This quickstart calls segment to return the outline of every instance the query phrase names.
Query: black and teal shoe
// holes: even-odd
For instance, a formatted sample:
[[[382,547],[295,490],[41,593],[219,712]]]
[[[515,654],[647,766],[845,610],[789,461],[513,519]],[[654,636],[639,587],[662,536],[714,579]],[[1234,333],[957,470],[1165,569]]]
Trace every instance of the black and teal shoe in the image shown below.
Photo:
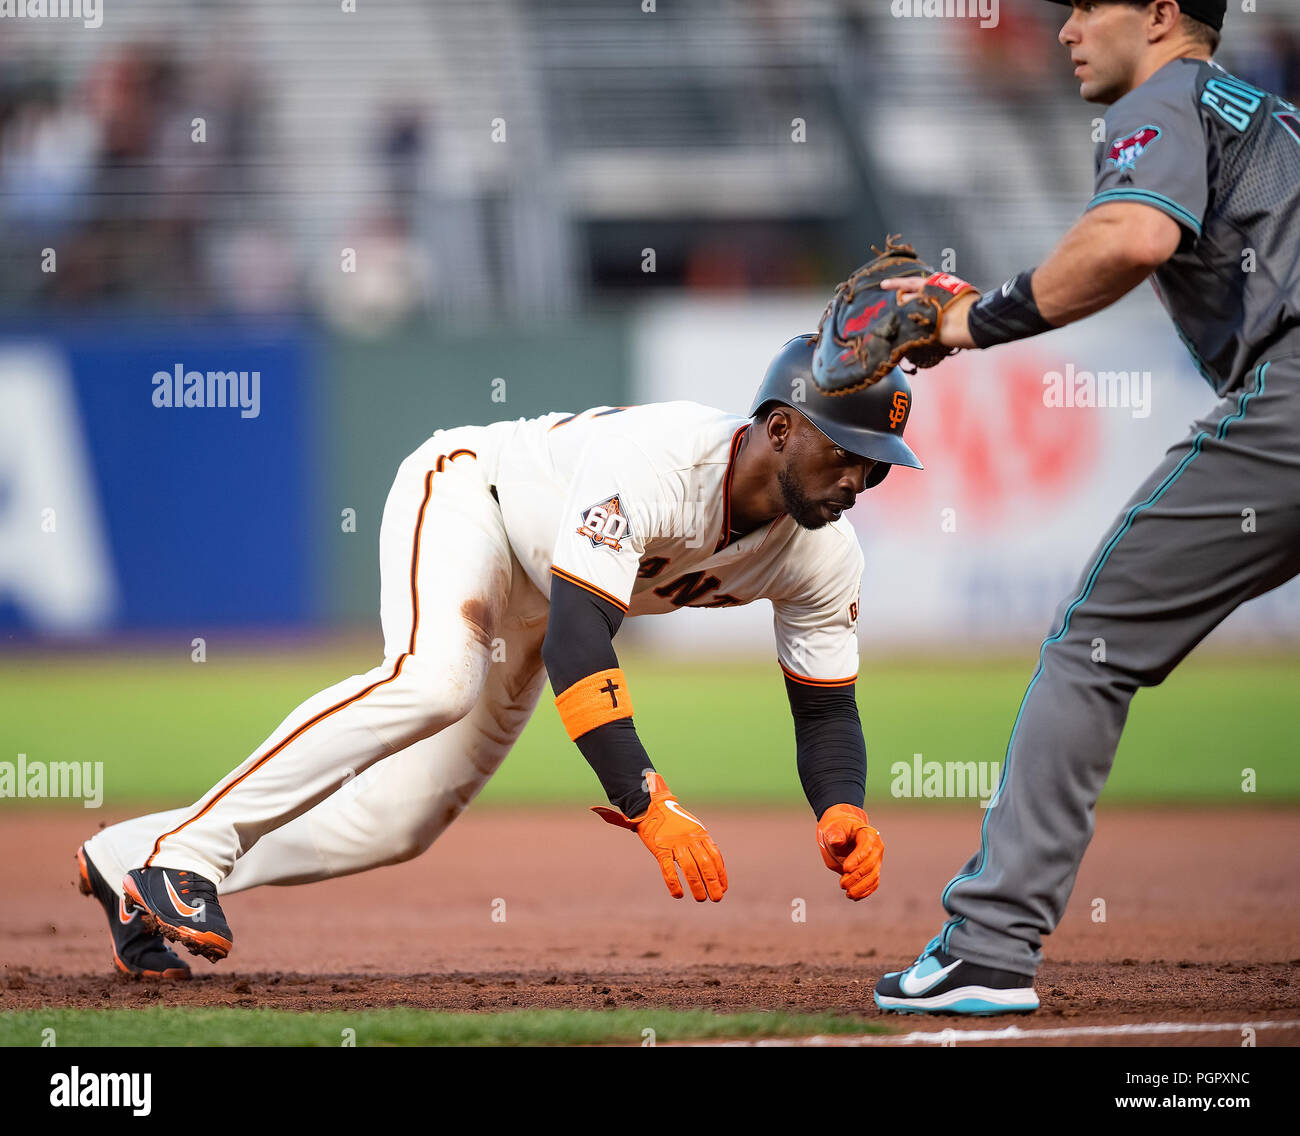
[[[1039,1008],[1039,1000],[1033,986],[1033,977],[970,963],[940,949],[940,937],[935,937],[913,964],[903,971],[887,973],[875,986],[875,1002],[881,1010],[904,1013],[936,1013],[978,1015],[1031,1012]]]

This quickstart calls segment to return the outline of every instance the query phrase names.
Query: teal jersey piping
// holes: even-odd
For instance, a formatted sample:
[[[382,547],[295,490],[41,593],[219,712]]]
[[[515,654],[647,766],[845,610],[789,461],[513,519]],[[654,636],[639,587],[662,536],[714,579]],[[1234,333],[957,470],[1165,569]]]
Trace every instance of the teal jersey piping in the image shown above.
[[[1098,194],[1088,203],[1087,210],[1103,203],[1120,200],[1134,200],[1157,208],[1193,229],[1198,238],[1202,233],[1202,225],[1200,220],[1190,211],[1172,199],[1154,191],[1141,189],[1126,189],[1118,188],[1104,191]]]

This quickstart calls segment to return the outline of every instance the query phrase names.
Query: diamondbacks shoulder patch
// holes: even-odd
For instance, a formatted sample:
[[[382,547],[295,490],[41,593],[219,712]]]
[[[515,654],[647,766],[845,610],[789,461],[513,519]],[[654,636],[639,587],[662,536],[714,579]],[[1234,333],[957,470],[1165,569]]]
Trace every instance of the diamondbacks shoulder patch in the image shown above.
[[[1137,161],[1162,133],[1159,127],[1148,123],[1132,133],[1112,142],[1108,150],[1107,159],[1120,171],[1132,169]]]
[[[619,496],[615,494],[582,510],[580,517],[581,524],[576,531],[580,536],[588,538],[594,547],[604,547],[617,553],[622,547],[622,541],[630,535],[630,524],[622,508]]]

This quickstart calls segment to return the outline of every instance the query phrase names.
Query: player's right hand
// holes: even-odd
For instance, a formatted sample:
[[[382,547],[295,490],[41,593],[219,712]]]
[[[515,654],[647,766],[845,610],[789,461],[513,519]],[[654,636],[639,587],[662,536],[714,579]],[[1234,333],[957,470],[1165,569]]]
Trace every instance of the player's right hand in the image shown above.
[[[817,832],[818,844],[826,867],[840,875],[840,883],[848,898],[856,901],[867,897],[877,890],[883,856],[883,842],[879,832],[870,823],[862,808],[845,804],[839,804],[826,809],[819,821]]]
[[[728,886],[726,871],[720,851],[701,822],[680,807],[664,780],[653,770],[645,775],[651,799],[647,812],[639,818],[627,818],[620,810],[597,805],[591,809],[609,823],[636,831],[659,864],[667,888],[674,898],[684,898],[684,892],[678,874],[679,867],[696,902],[720,901]]]

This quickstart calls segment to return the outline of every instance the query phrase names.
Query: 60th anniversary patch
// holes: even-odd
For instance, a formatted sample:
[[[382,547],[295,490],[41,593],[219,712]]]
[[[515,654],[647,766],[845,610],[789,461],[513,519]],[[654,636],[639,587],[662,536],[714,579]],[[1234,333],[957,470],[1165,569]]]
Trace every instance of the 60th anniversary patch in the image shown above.
[[[617,553],[622,547],[621,541],[630,534],[630,525],[622,509],[619,496],[615,494],[584,509],[580,515],[581,524],[577,530],[578,534],[591,540],[593,547],[603,546]]]

